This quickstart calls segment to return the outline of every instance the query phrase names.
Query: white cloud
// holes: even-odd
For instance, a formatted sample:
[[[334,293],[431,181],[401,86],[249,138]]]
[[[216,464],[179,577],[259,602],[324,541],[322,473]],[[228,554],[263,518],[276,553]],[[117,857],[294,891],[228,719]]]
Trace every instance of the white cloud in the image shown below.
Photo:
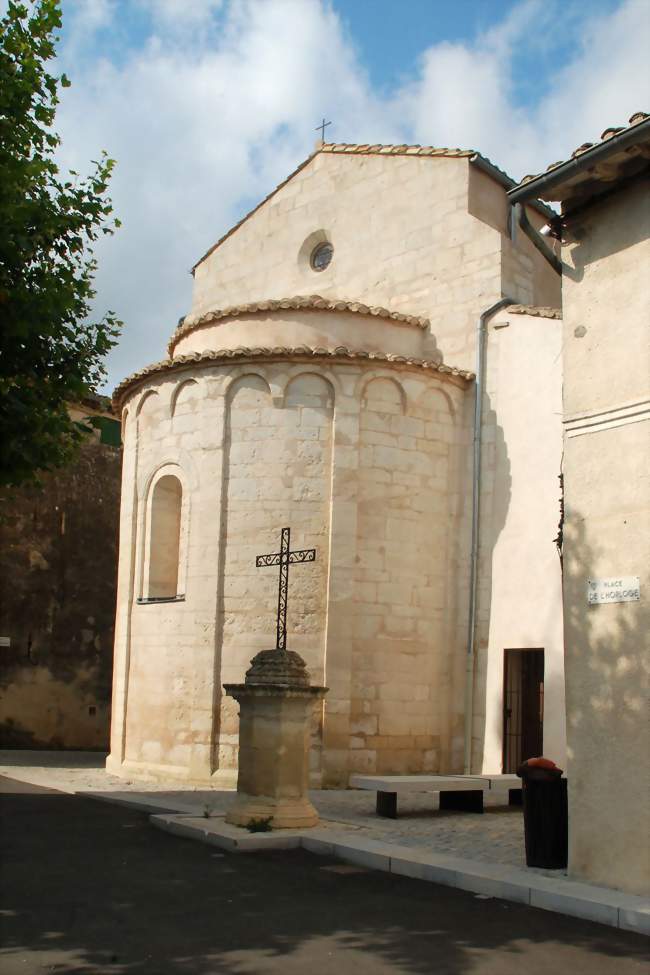
[[[582,142],[598,140],[603,129],[611,124],[625,124],[633,111],[649,107],[650,97],[650,74],[646,52],[650,49],[650,7],[645,0],[627,0],[609,15],[579,17],[559,4],[530,0],[516,7],[504,22],[468,44],[438,43],[423,54],[420,76],[399,95],[418,141],[477,149],[516,177],[541,171],[552,162],[565,157]],[[560,65],[550,79],[539,63],[551,30],[571,40],[571,60]],[[514,76],[515,58],[527,55],[529,76],[539,78],[540,95],[535,105],[522,107],[518,100]]]
[[[643,24],[647,25],[645,0],[628,0],[609,16],[584,15],[572,57],[553,78],[541,77],[538,103],[524,112],[513,77],[522,48],[530,58],[531,73],[551,31],[564,29],[551,16],[564,8],[534,0],[517,5],[503,22],[465,44],[440,43],[423,52],[417,75],[400,89],[380,97],[373,90],[335,10],[324,0],[139,0],[135,7],[147,25],[137,45],[130,47],[123,6],[113,0],[77,0],[66,5],[60,62],[73,81],[60,106],[56,125],[63,138],[63,162],[84,172],[103,147],[119,161],[112,184],[113,201],[125,228],[100,246],[97,311],[110,306],[127,322],[121,345],[111,356],[111,383],[164,354],[164,346],[178,316],[188,311],[191,285],[188,269],[207,247],[313,149],[316,121],[325,113],[336,121],[330,132],[340,141],[406,141],[475,147],[517,176],[540,169],[648,103]]]
[[[205,26],[222,5],[222,0],[168,0],[137,0],[139,6],[151,14],[154,21],[157,25],[172,29],[176,32],[200,25]]]

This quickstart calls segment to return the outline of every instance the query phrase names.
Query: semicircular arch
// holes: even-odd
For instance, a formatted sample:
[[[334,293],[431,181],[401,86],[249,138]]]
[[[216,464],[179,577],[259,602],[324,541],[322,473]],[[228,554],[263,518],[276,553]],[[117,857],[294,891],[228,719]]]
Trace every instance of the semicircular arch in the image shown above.
[[[135,409],[135,414],[136,418],[140,416],[143,410],[148,403],[150,407],[154,397],[159,397],[159,393],[157,389],[148,389],[143,392],[139,400]]]
[[[256,387],[252,384],[247,387],[252,389],[257,388],[261,392],[263,387],[270,397],[272,394],[271,386],[268,378],[262,370],[248,367],[244,367],[240,370],[234,370],[225,380],[223,386],[223,394],[228,404],[231,403],[234,396],[241,390],[246,388],[245,381],[256,379],[260,382]]]
[[[284,386],[282,402],[283,406],[298,404],[290,402],[292,398],[304,405],[318,405],[330,408],[334,407],[336,392],[335,386],[329,378],[314,370],[304,369],[292,374]]]
[[[194,378],[188,378],[179,382],[172,391],[170,399],[170,417],[174,417],[176,411],[179,398],[183,393],[188,392],[191,387],[198,385],[198,381]]]
[[[357,388],[357,393],[361,407],[367,406],[369,388],[374,387],[374,393],[381,391],[379,396],[374,397],[378,406],[383,400],[390,413],[396,405],[401,413],[405,414],[407,410],[407,397],[403,385],[393,376],[383,371],[361,379]]]

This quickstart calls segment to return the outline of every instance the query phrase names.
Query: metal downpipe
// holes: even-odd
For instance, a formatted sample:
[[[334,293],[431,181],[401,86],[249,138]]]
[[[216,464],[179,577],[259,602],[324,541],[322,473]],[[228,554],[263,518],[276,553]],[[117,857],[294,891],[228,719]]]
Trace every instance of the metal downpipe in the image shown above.
[[[477,340],[473,447],[472,498],[472,520],[470,566],[470,584],[465,686],[464,734],[464,774],[471,774],[473,718],[475,644],[480,516],[481,457],[484,381],[487,325],[490,320],[499,310],[514,303],[510,297],[503,297],[484,311],[480,316],[477,325]]]

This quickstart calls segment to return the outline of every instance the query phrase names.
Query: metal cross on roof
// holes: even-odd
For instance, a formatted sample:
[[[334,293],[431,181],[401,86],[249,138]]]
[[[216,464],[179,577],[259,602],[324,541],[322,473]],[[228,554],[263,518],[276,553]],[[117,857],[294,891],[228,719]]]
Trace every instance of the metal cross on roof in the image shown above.
[[[281,529],[281,552],[256,556],[256,567],[275,566],[280,565],[278,595],[276,650],[286,650],[288,583],[289,564],[314,562],[316,557],[316,549],[290,551],[290,527]]]
[[[321,131],[321,140],[324,144],[325,138],[324,140],[325,128],[333,123],[330,121],[326,121],[323,116],[322,122],[316,127],[315,131]]]

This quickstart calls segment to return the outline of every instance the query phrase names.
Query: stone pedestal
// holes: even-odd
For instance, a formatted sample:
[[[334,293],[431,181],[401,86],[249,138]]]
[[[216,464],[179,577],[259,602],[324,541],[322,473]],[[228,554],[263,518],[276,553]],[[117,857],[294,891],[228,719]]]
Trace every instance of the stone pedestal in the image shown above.
[[[278,650],[263,651],[254,658],[243,684],[226,684],[223,689],[240,704],[238,795],[236,803],[226,816],[226,822],[245,827],[253,820],[272,818],[271,828],[301,828],[315,826],[318,822],[318,816],[308,797],[308,768],[311,722],[315,702],[323,697],[328,688],[310,686],[310,676],[301,657],[296,653]]]

